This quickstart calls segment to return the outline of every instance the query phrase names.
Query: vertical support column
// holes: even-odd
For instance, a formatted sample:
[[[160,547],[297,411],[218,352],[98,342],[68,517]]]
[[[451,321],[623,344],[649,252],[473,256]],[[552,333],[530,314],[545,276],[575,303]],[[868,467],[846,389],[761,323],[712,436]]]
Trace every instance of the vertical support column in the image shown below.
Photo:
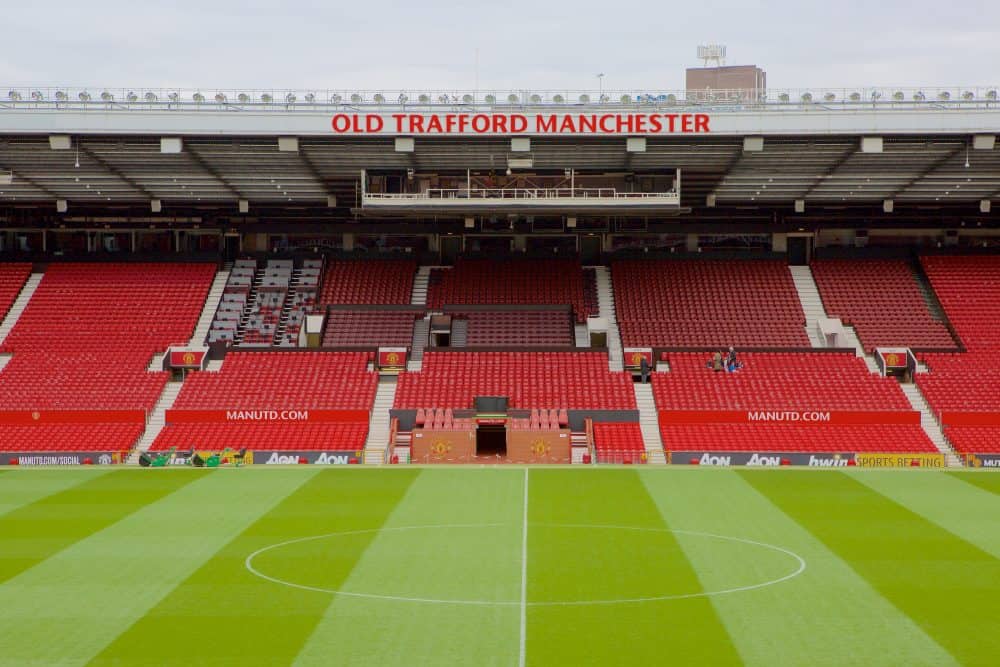
[[[349,232],[343,233],[342,242],[342,246],[344,251],[353,251],[354,247],[354,234]]]
[[[699,238],[698,234],[686,234],[686,250],[689,252],[697,252],[699,248]]]

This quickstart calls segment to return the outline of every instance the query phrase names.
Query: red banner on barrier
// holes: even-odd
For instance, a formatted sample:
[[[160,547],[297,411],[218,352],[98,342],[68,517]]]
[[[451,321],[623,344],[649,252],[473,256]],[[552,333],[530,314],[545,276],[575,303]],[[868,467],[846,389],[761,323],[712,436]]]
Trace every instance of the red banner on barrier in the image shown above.
[[[24,411],[0,411],[0,424],[43,424],[66,423],[145,423],[145,412],[140,410],[97,411],[85,410],[41,410],[33,411],[28,410]]]
[[[165,420],[167,424],[186,423],[267,423],[284,422],[288,423],[319,422],[364,423],[369,421],[369,412],[363,410],[285,409],[283,410],[166,410]]]
[[[951,426],[1000,426],[1000,412],[967,412],[947,411],[941,413],[941,419],[942,425]]]
[[[378,353],[378,368],[398,368],[405,367],[406,363],[406,348],[399,347],[397,348],[379,348]]]
[[[181,350],[179,351],[171,351],[169,357],[170,366],[176,368],[201,368],[202,363],[206,353],[206,351]]]
[[[651,370],[654,366],[653,359],[653,352],[651,348],[625,348],[623,351],[624,365],[629,368],[639,368],[643,359],[645,359]]]
[[[823,411],[819,410],[745,411],[666,410],[660,412],[659,418],[660,424],[695,424],[738,423],[759,424],[785,423],[815,425],[912,424],[920,424],[920,413],[915,411]]]

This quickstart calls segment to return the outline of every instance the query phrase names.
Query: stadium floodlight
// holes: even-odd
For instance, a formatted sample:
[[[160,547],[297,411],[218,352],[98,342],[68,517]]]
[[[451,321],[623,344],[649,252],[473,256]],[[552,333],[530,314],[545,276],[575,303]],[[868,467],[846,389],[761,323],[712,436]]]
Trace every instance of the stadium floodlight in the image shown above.
[[[68,100],[68,96],[66,92],[60,90],[55,93],[55,99],[58,101],[66,101]]]
[[[168,94],[168,98],[170,101],[175,103],[179,101],[179,97],[180,97],[178,92],[172,92]]]
[[[360,104],[363,100],[362,96],[357,93],[355,93],[351,95],[350,100],[352,104]]]
[[[532,94],[529,99],[532,104],[540,104],[542,100],[541,96],[537,94]]]
[[[857,102],[861,100],[861,94],[858,92],[852,92],[849,96],[849,100],[853,102]]]
[[[802,94],[800,98],[803,103],[811,103],[813,100],[813,96],[810,92],[806,92]]]
[[[590,101],[590,96],[587,94],[581,94],[578,99],[580,103],[585,104],[589,103]]]
[[[15,102],[22,100],[21,94],[17,91],[11,90],[8,95],[9,100]]]
[[[998,99],[998,90],[992,89],[986,92],[985,98],[989,100],[994,101]]]
[[[508,95],[507,100],[510,104],[515,104],[519,102],[519,98],[517,94],[512,93]]]
[[[790,101],[790,95],[787,93],[782,93],[780,94],[779,95],[779,101],[786,103]]]
[[[473,96],[470,94],[465,94],[462,98],[462,102],[467,105],[471,104],[475,101],[474,100]]]
[[[971,91],[966,91],[962,93],[962,98],[967,101],[971,101],[974,100],[975,96],[973,92]]]
[[[293,93],[290,93],[286,94],[285,99],[286,104],[293,104],[296,102],[297,98]]]
[[[87,91],[83,91],[79,93],[78,98],[81,102],[88,102],[91,100],[91,96]]]
[[[305,101],[310,104],[314,103],[316,98],[315,94],[310,92],[305,95]]]
[[[556,94],[553,98],[553,102],[557,104],[562,104],[566,101],[565,100],[564,96],[560,94]]]
[[[488,104],[492,105],[496,103],[496,99],[495,95],[491,94],[489,94],[485,96],[485,102]]]
[[[917,92],[913,94],[913,100],[917,102],[920,102],[925,101],[926,97],[925,93],[921,91],[917,91]]]
[[[836,94],[832,92],[828,92],[824,94],[823,98],[825,102],[830,103],[834,102],[836,99]]]
[[[899,102],[904,101],[905,97],[904,93],[901,91],[895,91],[892,96],[893,100]]]
[[[331,96],[330,101],[334,104],[339,104],[341,103],[343,98],[340,94],[335,94]]]
[[[139,97],[134,91],[129,91],[126,96],[127,101],[130,103],[134,103],[138,101]]]
[[[152,92],[147,92],[144,96],[145,101],[149,103],[154,103],[158,101],[158,98],[156,94]]]
[[[423,93],[418,96],[418,99],[419,103],[424,104],[428,104],[431,102],[431,98],[429,94]]]
[[[380,93],[376,93],[373,98],[373,99],[375,103],[380,105],[385,103],[385,96]]]
[[[237,99],[240,104],[246,104],[250,102],[250,98],[248,94],[244,93],[238,93]]]
[[[193,101],[200,104],[201,103],[205,101],[205,98],[203,94],[199,92],[195,92],[192,97]]]
[[[215,101],[220,104],[225,104],[227,101],[227,97],[223,92],[218,92],[214,97]]]
[[[31,99],[37,102],[44,101],[44,94],[40,91],[36,90],[31,93]]]
[[[114,101],[114,96],[108,91],[106,90],[101,93],[100,97],[103,102],[109,103]]]
[[[951,97],[950,92],[946,91],[941,91],[938,95],[938,100],[942,101],[946,101],[950,100]]]
[[[273,102],[273,97],[270,93],[265,93],[261,95],[261,102],[265,104],[269,104]]]

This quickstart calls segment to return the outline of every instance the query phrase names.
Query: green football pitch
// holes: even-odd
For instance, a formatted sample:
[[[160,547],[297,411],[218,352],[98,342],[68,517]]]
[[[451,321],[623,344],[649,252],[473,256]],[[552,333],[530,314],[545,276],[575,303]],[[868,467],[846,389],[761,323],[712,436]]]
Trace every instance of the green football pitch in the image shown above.
[[[1000,474],[901,470],[798,470],[627,468],[399,467],[378,469],[309,467],[220,469],[13,469],[0,472],[0,665],[656,665],[665,664],[844,665],[1000,664]]]

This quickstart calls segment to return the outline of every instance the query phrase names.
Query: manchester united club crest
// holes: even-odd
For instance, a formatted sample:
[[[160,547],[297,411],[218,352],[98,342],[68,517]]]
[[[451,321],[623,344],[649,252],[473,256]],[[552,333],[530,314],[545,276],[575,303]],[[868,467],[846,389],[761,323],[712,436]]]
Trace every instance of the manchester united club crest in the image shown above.
[[[182,358],[184,364],[188,366],[195,365],[196,357],[194,353],[189,351],[184,354]]]
[[[36,421],[40,419],[40,412],[34,410],[31,414],[31,418]]]
[[[636,366],[640,366],[644,356],[641,352],[637,352],[632,355],[632,364]]]
[[[531,444],[530,449],[535,457],[543,457],[548,456],[551,451],[551,446],[543,440],[539,439]]]
[[[450,442],[441,440],[435,442],[430,446],[429,450],[432,455],[439,458],[446,456],[452,449]]]
[[[386,361],[388,365],[395,365],[399,363],[399,357],[398,353],[394,352],[389,352],[386,356]]]

